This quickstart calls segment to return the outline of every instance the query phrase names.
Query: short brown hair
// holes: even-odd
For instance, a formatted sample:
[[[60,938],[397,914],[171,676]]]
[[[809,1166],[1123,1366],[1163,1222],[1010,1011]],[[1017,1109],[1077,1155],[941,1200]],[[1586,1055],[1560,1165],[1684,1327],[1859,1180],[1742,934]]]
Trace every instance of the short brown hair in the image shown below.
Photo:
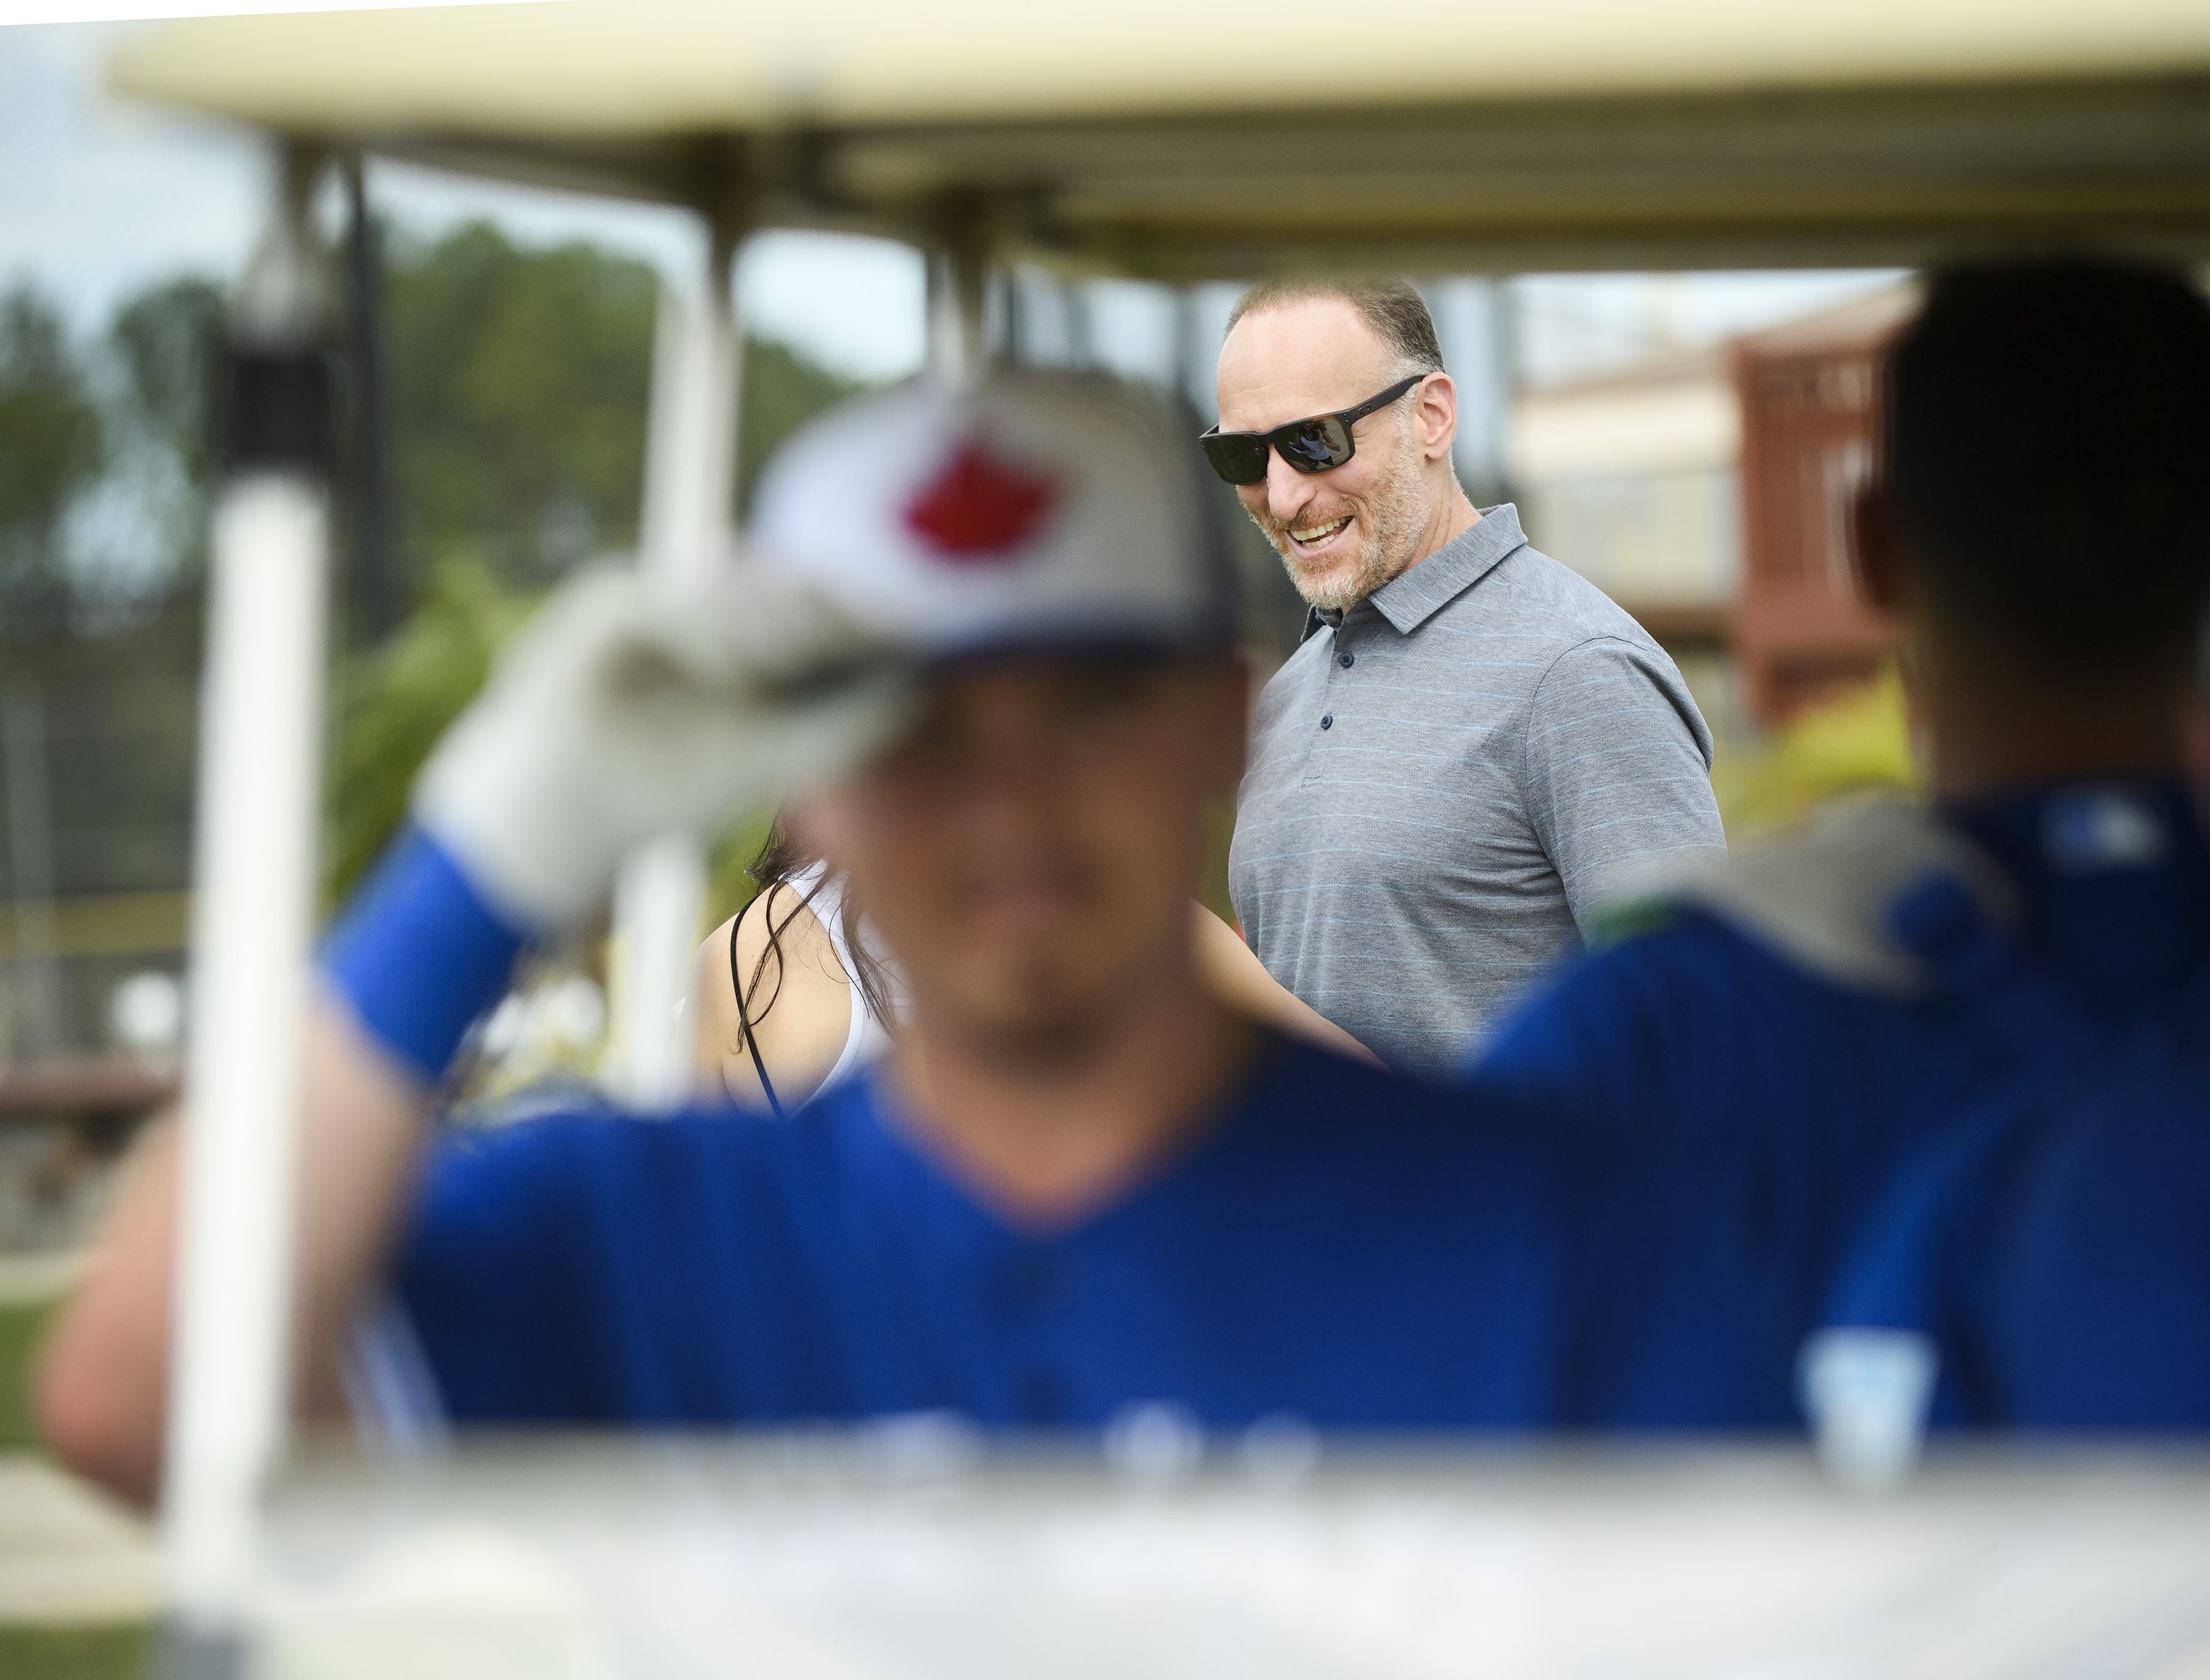
[[[1237,298],[1226,323],[1229,331],[1246,316],[1286,304],[1317,299],[1339,299],[1351,306],[1410,374],[1443,371],[1443,361],[1433,319],[1422,297],[1408,280],[1356,281],[1304,278],[1260,281]]]

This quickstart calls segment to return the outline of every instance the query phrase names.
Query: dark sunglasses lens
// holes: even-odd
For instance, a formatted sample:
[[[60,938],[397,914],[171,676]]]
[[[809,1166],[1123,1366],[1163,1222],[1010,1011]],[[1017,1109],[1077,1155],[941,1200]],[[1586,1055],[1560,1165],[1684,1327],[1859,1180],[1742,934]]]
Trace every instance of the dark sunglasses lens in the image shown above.
[[[1208,434],[1200,439],[1209,462],[1218,477],[1228,483],[1241,485],[1259,482],[1265,477],[1268,445],[1265,437],[1247,434]]]
[[[1350,430],[1339,420],[1331,417],[1301,422],[1276,436],[1282,453],[1292,467],[1305,473],[1316,473],[1341,465],[1351,458],[1353,447]]]

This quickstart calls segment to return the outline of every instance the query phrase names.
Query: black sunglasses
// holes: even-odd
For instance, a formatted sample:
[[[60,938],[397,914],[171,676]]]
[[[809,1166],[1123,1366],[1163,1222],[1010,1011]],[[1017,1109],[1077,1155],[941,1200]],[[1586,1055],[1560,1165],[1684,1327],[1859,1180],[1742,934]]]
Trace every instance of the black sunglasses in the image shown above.
[[[1354,428],[1356,421],[1396,400],[1428,376],[1422,372],[1406,377],[1361,404],[1333,412],[1291,421],[1265,432],[1221,433],[1217,425],[1201,435],[1199,442],[1217,476],[1231,485],[1242,485],[1259,483],[1266,475],[1269,449],[1277,451],[1290,467],[1309,475],[1344,465],[1355,456]]]

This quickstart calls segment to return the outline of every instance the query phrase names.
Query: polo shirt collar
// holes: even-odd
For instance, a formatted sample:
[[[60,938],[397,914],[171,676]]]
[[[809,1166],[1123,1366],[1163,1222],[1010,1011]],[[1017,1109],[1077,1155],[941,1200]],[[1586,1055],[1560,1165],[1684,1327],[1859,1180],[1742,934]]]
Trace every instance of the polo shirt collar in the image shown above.
[[[1481,517],[1473,527],[1375,592],[1362,605],[1369,605],[1401,635],[1409,635],[1527,542],[1513,503],[1480,509]],[[1338,627],[1347,615],[1309,607],[1301,641],[1321,626]]]

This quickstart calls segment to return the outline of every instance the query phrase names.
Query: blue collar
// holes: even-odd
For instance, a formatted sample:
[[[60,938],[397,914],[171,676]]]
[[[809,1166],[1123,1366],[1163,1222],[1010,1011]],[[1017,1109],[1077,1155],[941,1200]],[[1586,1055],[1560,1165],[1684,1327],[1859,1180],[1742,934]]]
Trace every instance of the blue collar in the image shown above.
[[[2189,792],[2177,781],[2069,784],[2020,790],[1987,799],[1943,806],[1943,814],[1994,857],[2018,886],[2022,912],[2021,942],[2050,955],[2099,1000],[2119,1005],[2167,988],[2210,957],[2210,857]]]

